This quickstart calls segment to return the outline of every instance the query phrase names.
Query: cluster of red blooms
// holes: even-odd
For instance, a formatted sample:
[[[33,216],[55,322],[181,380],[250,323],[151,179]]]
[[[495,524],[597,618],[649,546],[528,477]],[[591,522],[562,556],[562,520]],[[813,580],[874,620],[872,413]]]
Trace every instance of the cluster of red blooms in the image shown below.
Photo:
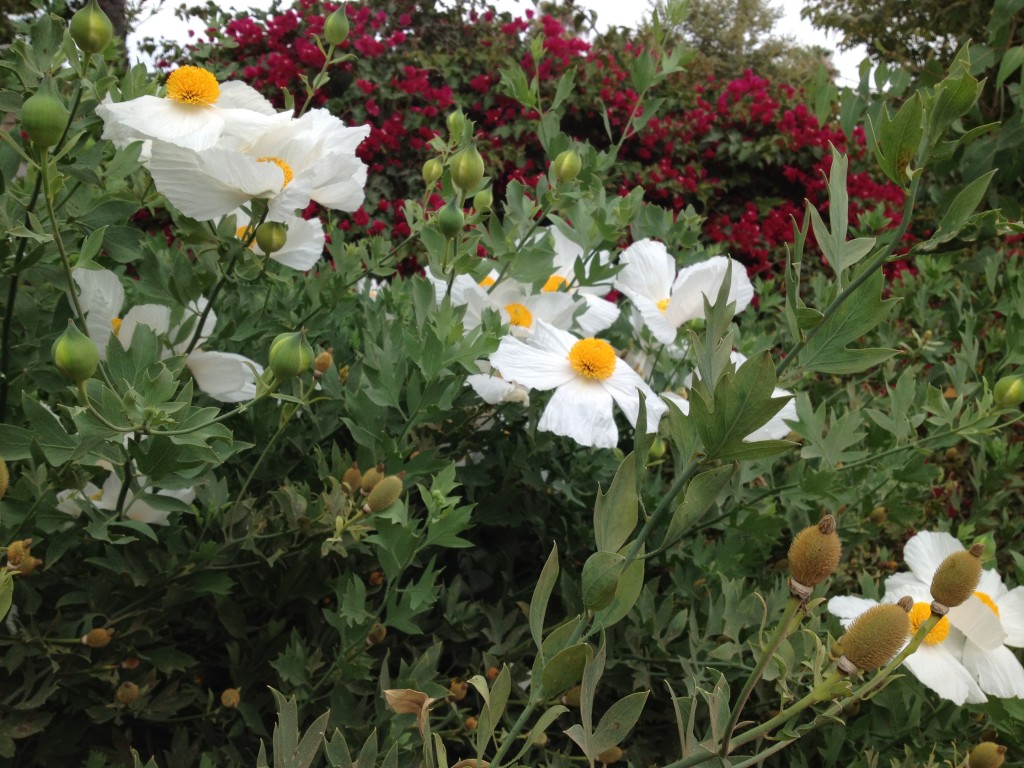
[[[373,130],[358,152],[370,168],[366,205],[340,223],[350,236],[387,233],[395,239],[409,235],[400,200],[422,194],[419,169],[432,153],[427,143],[444,129],[444,115],[458,106],[474,121],[497,202],[510,179],[534,186],[549,163],[535,135],[536,113],[500,92],[500,68],[515,59],[550,101],[560,76],[575,67],[575,88],[561,123],[564,131],[599,148],[610,146],[603,117],[618,140],[639,100],[624,62],[643,53],[643,43],[635,38],[589,42],[554,16],[519,18],[472,12],[469,19],[413,1],[391,3],[389,11],[349,3],[350,35],[340,48],[357,58],[338,66],[314,100],[352,124],[369,123]],[[611,186],[623,195],[636,185],[644,187],[647,200],[678,211],[690,204],[705,217],[705,235],[756,272],[776,268],[793,237],[792,218],[802,219],[804,200],[827,207],[826,174],[831,163],[830,144],[850,154],[850,223],[856,228],[862,213],[880,208],[892,227],[899,224],[902,190],[857,169],[865,155],[862,135],[852,145],[837,127],[820,124],[790,85],[773,83],[749,71],[728,83],[711,78],[695,84],[685,72],[660,85],[657,97],[665,99],[656,116],[623,143]],[[237,46],[220,49],[229,59],[209,63],[240,74],[245,80],[279,102],[282,88],[302,95],[301,75],[318,72],[324,58],[313,41],[332,6],[300,0],[295,7],[260,20],[245,17],[231,21],[224,32]],[[528,38],[543,35],[543,57],[534,62]]]

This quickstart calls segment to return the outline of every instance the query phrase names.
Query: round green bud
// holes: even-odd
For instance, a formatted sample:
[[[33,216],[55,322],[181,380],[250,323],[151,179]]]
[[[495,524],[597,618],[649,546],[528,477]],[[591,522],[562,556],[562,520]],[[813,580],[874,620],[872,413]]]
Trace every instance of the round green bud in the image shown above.
[[[449,114],[446,119],[446,124],[449,132],[454,139],[458,140],[465,126],[466,121],[462,112],[458,110]]]
[[[994,388],[994,398],[997,405],[1004,408],[1008,408],[1017,407],[1024,403],[1024,377],[1018,376],[1007,376],[998,380]]]
[[[464,192],[472,191],[479,185],[483,178],[485,169],[483,158],[474,145],[458,151],[450,160],[450,169],[452,181]]]
[[[977,744],[970,752],[968,758],[968,764],[969,768],[1000,768],[1005,761],[1005,754],[1008,748],[993,742],[988,741]]]
[[[933,577],[930,590],[933,599],[948,608],[959,606],[971,597],[977,586],[981,575],[981,565],[980,556],[983,552],[982,545],[974,545],[968,550],[956,552],[946,557],[939,566]]]
[[[284,333],[277,336],[271,344],[269,354],[269,366],[276,378],[280,381],[285,381],[301,374],[311,367],[315,356],[314,350],[305,337],[305,329],[296,332]]]
[[[477,193],[473,199],[474,208],[478,211],[482,212],[490,209],[493,202],[493,193],[491,188],[486,188]]]
[[[362,510],[367,513],[374,513],[382,511],[388,508],[400,497],[404,487],[402,477],[395,475],[391,475],[383,478],[375,485],[369,494]]]
[[[422,169],[422,177],[424,182],[428,187],[432,187],[441,177],[443,173],[443,164],[439,158],[431,158],[424,163]]]
[[[465,219],[462,209],[455,204],[454,198],[434,215],[435,217],[439,231],[448,239],[454,238],[463,228],[465,224]]]
[[[861,671],[871,671],[879,668],[893,659],[902,648],[910,632],[910,619],[903,606],[895,604],[883,604],[874,606],[856,618],[838,642],[841,648],[840,669],[848,673],[855,671],[844,667],[842,659],[847,659]]]
[[[556,180],[561,183],[572,181],[578,176],[582,166],[581,158],[578,152],[574,149],[562,151],[555,159],[553,165]]]
[[[21,127],[33,142],[40,147],[46,148],[57,144],[63,134],[69,118],[69,113],[63,102],[50,92],[40,90],[23,102],[21,113]]]
[[[104,50],[112,39],[114,30],[111,20],[99,6],[95,0],[90,0],[87,4],[73,15],[70,24],[70,34],[79,49],[88,54],[98,53]]]
[[[73,321],[69,320],[66,330],[56,339],[51,349],[51,353],[54,364],[63,376],[74,383],[79,384],[93,377],[99,364],[99,353],[97,345],[87,336],[80,331]]]
[[[323,38],[331,45],[337,46],[344,42],[348,37],[350,29],[349,21],[347,17],[346,6],[343,4],[326,18],[323,27]]]
[[[255,235],[255,241],[260,250],[267,254],[275,253],[283,248],[287,241],[287,228],[283,223],[277,222],[265,222],[257,228]]]
[[[788,552],[788,560],[792,578],[804,587],[811,588],[822,582],[835,570],[841,556],[841,544],[836,531],[836,521],[832,515],[824,515],[817,525],[809,526],[799,532],[793,540]]]

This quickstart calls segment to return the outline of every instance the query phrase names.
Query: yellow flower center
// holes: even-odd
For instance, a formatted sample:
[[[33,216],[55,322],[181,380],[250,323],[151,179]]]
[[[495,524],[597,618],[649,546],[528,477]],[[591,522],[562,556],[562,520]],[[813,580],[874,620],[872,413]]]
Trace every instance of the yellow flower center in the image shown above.
[[[509,313],[511,325],[526,328],[531,328],[533,321],[532,314],[527,307],[520,303],[511,303],[505,306],[505,310]]]
[[[580,375],[587,379],[606,380],[613,374],[618,359],[614,350],[608,342],[594,338],[587,338],[576,342],[570,350],[568,358],[573,369]]]
[[[115,336],[118,335],[123,322],[122,318],[114,317],[111,321],[111,325]]]
[[[282,190],[294,179],[294,174],[289,164],[280,158],[271,156],[257,158],[257,162],[267,162],[272,163],[281,169],[284,175],[284,181],[282,185]]]
[[[103,496],[103,491],[104,490],[100,489],[95,492],[88,497],[94,501],[100,501]]]
[[[568,281],[565,277],[558,275],[551,275],[542,288],[542,292],[555,292],[560,290],[562,286],[567,285]]]
[[[670,302],[670,299],[667,298],[660,300],[656,303],[657,308],[663,313],[665,313]]]
[[[187,65],[178,68],[169,75],[166,84],[168,98],[182,103],[208,106],[214,104],[219,97],[219,85],[214,74],[200,67]]]
[[[998,617],[1000,614],[999,610],[994,600],[986,593],[975,591],[973,594],[990,609],[992,610],[994,614]]]
[[[909,613],[911,628],[911,632],[915,633],[922,624],[932,616],[931,609],[929,603],[916,602]],[[940,643],[945,640],[949,633],[949,621],[947,617],[943,616],[933,629],[925,636],[924,643],[930,645],[935,645]]]
[[[478,282],[481,287],[488,288],[494,285],[496,281],[492,276],[488,275]]]

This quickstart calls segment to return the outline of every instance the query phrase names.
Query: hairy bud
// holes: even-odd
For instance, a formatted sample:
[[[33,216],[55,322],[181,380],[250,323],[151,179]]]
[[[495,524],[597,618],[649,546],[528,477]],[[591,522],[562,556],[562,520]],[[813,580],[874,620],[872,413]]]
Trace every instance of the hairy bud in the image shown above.
[[[836,521],[832,515],[824,515],[818,524],[803,529],[794,537],[788,552],[788,559],[791,576],[791,591],[796,596],[803,598],[808,597],[812,588],[823,581],[835,570],[841,556],[841,544],[836,531]],[[792,582],[798,583],[795,587]]]
[[[574,149],[562,151],[553,162],[553,167],[556,180],[561,183],[572,181],[578,176],[582,166],[581,158],[578,152]]]
[[[269,354],[269,366],[277,379],[283,381],[290,379],[303,373],[312,365],[314,358],[313,348],[305,338],[305,329],[291,333],[283,333],[277,336],[271,344]]]
[[[469,192],[476,188],[483,179],[485,168],[483,159],[480,153],[474,145],[465,148],[456,153],[450,160],[450,169],[452,181],[464,192]]]
[[[323,32],[324,39],[331,45],[339,45],[345,41],[349,35],[350,27],[346,11],[346,6],[343,4],[326,18],[324,23]]]
[[[839,669],[849,674],[855,671],[869,671],[879,668],[893,659],[902,648],[910,632],[910,622],[907,612],[901,604],[882,604],[871,608],[856,619],[839,640],[844,655],[839,660]],[[844,658],[852,663],[856,669],[849,669],[843,662]]]
[[[109,645],[115,632],[115,629],[105,628],[95,628],[86,633],[79,641],[84,645],[91,648],[102,648]]]
[[[382,511],[391,506],[401,495],[404,485],[401,477],[397,475],[383,477],[373,488],[370,492],[363,507],[363,511],[367,513],[374,513]]]
[[[431,158],[424,162],[421,173],[424,182],[428,187],[432,187],[443,175],[443,165],[440,159],[436,158]]]
[[[1024,401],[1024,377],[1018,376],[1008,376],[999,379],[995,385],[993,392],[995,401],[998,406],[1005,408],[1010,408],[1020,406]]]
[[[978,584],[981,574],[981,563],[980,559],[983,549],[979,544],[968,550],[954,553],[944,559],[933,577],[931,585],[931,595],[935,601],[949,608],[958,606],[964,602],[972,595]]]
[[[95,0],[90,0],[86,5],[74,14],[70,23],[70,31],[72,38],[79,49],[88,54],[98,53],[104,50],[112,39],[114,30],[111,20],[99,6]]]
[[[353,462],[352,466],[347,469],[343,474],[341,480],[343,488],[351,495],[360,487],[362,479],[362,474],[357,464]]]
[[[363,496],[369,496],[373,489],[384,477],[384,464],[378,464],[362,474],[360,485],[360,491]]]
[[[239,688],[228,688],[223,691],[220,697],[221,705],[226,708],[230,709],[234,709],[238,707],[241,700]]]
[[[979,744],[974,747],[969,754],[968,759],[968,768],[1000,768],[1005,761],[1005,754],[1008,748],[993,742],[987,741]]]
[[[117,689],[115,693],[115,699],[116,703],[122,706],[129,706],[137,700],[140,694],[140,689],[136,683],[129,681],[124,681]]]

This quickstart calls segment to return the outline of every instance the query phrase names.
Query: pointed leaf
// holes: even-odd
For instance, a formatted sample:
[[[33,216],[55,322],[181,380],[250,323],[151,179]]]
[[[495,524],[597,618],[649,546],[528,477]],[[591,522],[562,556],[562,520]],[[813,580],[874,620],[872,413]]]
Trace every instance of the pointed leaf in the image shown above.
[[[593,734],[591,742],[591,749],[598,754],[622,743],[639,718],[649,694],[648,690],[628,695],[618,701],[609,708],[601,719]]]
[[[594,510],[594,524],[597,549],[607,552],[615,552],[624,544],[636,526],[638,513],[636,454],[631,452],[620,464],[607,493],[598,492]]]
[[[557,545],[553,545],[552,550],[540,574],[529,608],[529,627],[536,646],[540,652],[542,648],[542,640],[545,616],[550,595],[557,580],[559,568],[558,561]]]
[[[698,474],[690,481],[683,499],[677,506],[669,523],[661,548],[665,548],[676,542],[683,535],[704,515],[731,480],[737,468],[737,464],[726,464]]]

